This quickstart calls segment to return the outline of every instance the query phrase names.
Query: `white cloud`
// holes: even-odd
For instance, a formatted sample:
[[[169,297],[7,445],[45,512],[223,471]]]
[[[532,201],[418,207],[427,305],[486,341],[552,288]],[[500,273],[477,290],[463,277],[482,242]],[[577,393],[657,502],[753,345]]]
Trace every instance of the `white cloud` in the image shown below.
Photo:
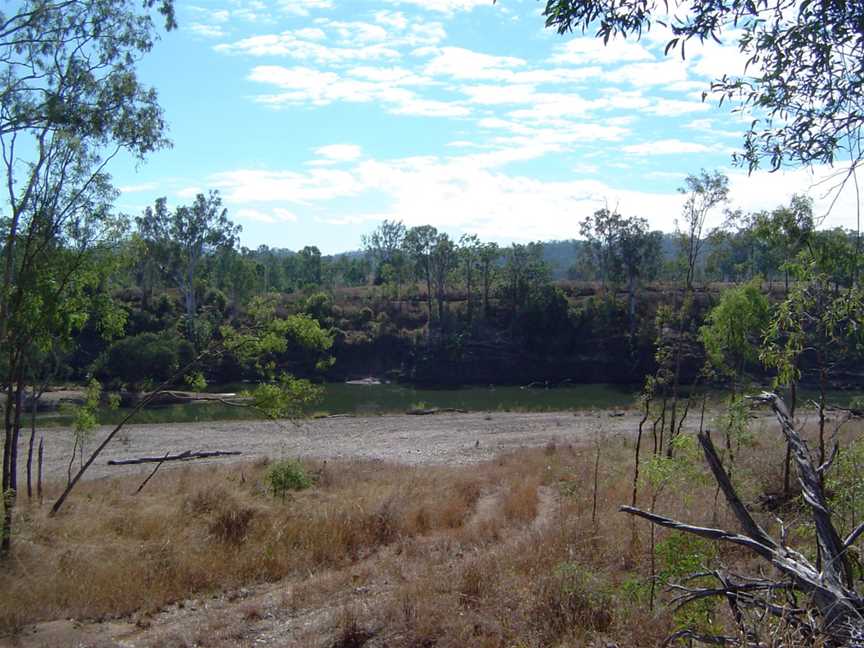
[[[573,38],[558,48],[558,52],[551,58],[552,62],[580,65],[596,63],[606,65],[627,62],[654,60],[654,56],[641,44],[622,40],[611,40],[605,46],[602,40],[588,36],[582,36]]]
[[[652,156],[657,155],[663,155],[693,153],[707,153],[713,150],[711,147],[694,142],[689,142],[676,139],[665,139],[656,141],[624,146],[622,149],[625,153],[631,154]]]
[[[660,98],[653,102],[650,107],[646,108],[646,112],[665,117],[675,117],[696,112],[705,112],[710,110],[710,105],[705,102]]]
[[[325,18],[317,19],[316,26],[283,31],[279,33],[258,34],[229,43],[218,44],[214,50],[227,54],[261,57],[276,56],[326,65],[356,64],[362,61],[372,61],[400,59],[403,55],[402,49],[430,47],[437,45],[447,36],[441,23],[424,21],[399,21],[383,11],[375,15],[380,22],[352,21],[342,21]]]
[[[398,5],[413,5],[431,11],[449,14],[459,11],[470,11],[479,6],[492,6],[491,0],[386,0],[389,4]]]
[[[525,66],[526,60],[514,57],[490,55],[459,47],[445,47],[438,50],[434,58],[428,62],[425,68],[425,74],[433,76],[446,76],[457,79],[505,79],[511,77],[511,69]]]
[[[297,216],[292,212],[286,209],[277,207],[266,211],[258,209],[245,207],[231,211],[231,216],[236,219],[270,224],[293,222],[297,220]]]
[[[659,62],[634,63],[619,67],[607,73],[604,78],[608,81],[620,83],[627,83],[638,87],[661,86],[667,86],[674,83],[687,81],[687,64],[679,59],[667,59]]]
[[[382,10],[375,13],[375,21],[381,24],[388,26],[397,30],[404,30],[409,23],[409,22],[404,13],[397,11],[392,11]]]
[[[735,138],[741,139],[745,132],[744,128],[738,131],[734,130],[724,129],[717,126],[715,119],[703,118],[690,121],[682,126],[688,129],[711,134],[713,136],[717,136]]]
[[[378,81],[360,80],[341,76],[334,72],[326,72],[307,67],[257,66],[250,72],[250,80],[275,86],[283,91],[276,94],[265,94],[254,97],[257,102],[274,107],[293,105],[326,105],[336,102],[361,103],[379,102],[388,113],[420,116],[463,117],[470,115],[471,110],[457,102],[427,99],[402,86],[418,83],[415,78],[409,77]]]
[[[318,157],[331,162],[349,162],[359,159],[362,155],[362,150],[360,146],[352,144],[334,144],[319,147],[314,151]]]
[[[840,226],[852,229],[856,227],[857,197],[851,179],[838,195],[837,184],[842,178],[845,171],[824,166],[819,166],[812,169],[802,168],[771,172],[759,170],[749,175],[744,170],[735,170],[728,172],[730,180],[730,191],[732,206],[750,211],[769,209],[788,203],[794,193],[807,195],[814,200],[814,217],[821,220],[821,227],[835,227]]]
[[[117,190],[124,194],[137,193],[155,191],[160,186],[154,182],[147,182],[131,185],[120,186]]]
[[[535,103],[537,97],[534,86],[521,84],[490,84],[488,85],[462,86],[459,90],[467,95],[471,103],[486,105],[519,104]]]
[[[304,204],[309,202],[330,200],[340,197],[358,195],[364,188],[350,172],[324,168],[315,168],[306,172],[241,169],[214,174],[209,178],[209,184],[223,193],[226,203],[235,204],[277,203]]]
[[[434,83],[431,79],[417,75],[406,68],[398,67],[385,67],[359,66],[347,70],[347,74],[351,76],[359,77],[366,80],[376,82],[387,82],[402,85],[428,85]]]
[[[333,0],[278,0],[277,5],[283,12],[300,16],[308,16],[311,11],[329,9],[333,8],[334,4]]]
[[[288,31],[281,34],[273,34],[253,36],[232,43],[220,44],[215,47],[216,51],[229,54],[244,54],[257,57],[270,56],[282,56],[303,61],[309,61],[321,64],[336,64],[348,62],[401,58],[400,52],[386,43],[367,44],[356,47],[342,47],[330,46],[314,41],[298,37],[296,32]]]
[[[201,23],[192,23],[186,28],[195,35],[205,38],[222,38],[227,35],[220,25]]]

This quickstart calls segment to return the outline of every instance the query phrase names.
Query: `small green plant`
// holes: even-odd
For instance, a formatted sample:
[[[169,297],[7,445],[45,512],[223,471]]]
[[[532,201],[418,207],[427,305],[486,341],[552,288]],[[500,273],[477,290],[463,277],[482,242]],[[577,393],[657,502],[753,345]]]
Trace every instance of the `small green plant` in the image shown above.
[[[620,583],[619,589],[622,599],[636,605],[643,605],[647,606],[650,596],[650,583],[644,578],[637,575],[631,575]]]
[[[312,480],[307,474],[300,462],[295,460],[283,460],[271,463],[267,471],[265,478],[272,494],[284,499],[289,491],[297,491],[309,488],[312,484]]]
[[[707,585],[706,578],[692,578],[693,574],[704,573],[717,558],[716,546],[710,542],[682,532],[674,531],[656,545],[655,549],[661,568],[657,575],[659,581],[665,585],[686,580],[688,585]],[[713,630],[716,603],[715,599],[705,598],[682,606],[674,613],[675,624],[680,628],[694,628],[706,631]]]

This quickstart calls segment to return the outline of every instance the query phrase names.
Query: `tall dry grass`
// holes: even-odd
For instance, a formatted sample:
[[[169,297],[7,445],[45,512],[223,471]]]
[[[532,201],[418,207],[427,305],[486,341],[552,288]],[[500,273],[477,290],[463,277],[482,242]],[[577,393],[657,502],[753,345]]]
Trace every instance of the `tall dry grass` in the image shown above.
[[[602,440],[597,522],[592,524],[594,448],[549,445],[546,449],[522,450],[476,467],[409,467],[372,462],[306,463],[316,485],[283,499],[270,496],[264,482],[266,463],[197,468],[185,467],[158,474],[141,495],[132,496],[138,480],[122,479],[85,483],[61,516],[51,519],[38,506],[20,506],[19,535],[9,567],[0,576],[0,636],[11,635],[32,622],[69,617],[98,619],[151,611],[190,597],[289,578],[292,594],[283,601],[285,611],[313,607],[332,608],[344,593],[365,586],[381,594],[374,605],[356,608],[347,602],[332,624],[310,630],[309,645],[363,645],[371,640],[390,646],[554,646],[589,645],[654,646],[681,624],[695,622],[715,631],[730,626],[724,606],[682,613],[670,610],[663,582],[680,567],[681,547],[706,561],[721,561],[744,574],[758,564],[744,549],[725,546],[702,555],[686,544],[671,544],[668,531],[655,531],[653,559],[648,524],[616,512],[619,505],[630,501],[634,441],[628,437]],[[697,455],[688,460],[686,447],[679,467],[663,483],[640,482],[639,504],[689,522],[735,527]],[[740,451],[734,467],[736,483],[765,527],[776,533],[774,513],[758,509],[759,496],[782,488],[782,447],[769,422]],[[236,624],[254,627],[265,615],[254,606],[239,610]],[[653,608],[649,597],[652,564],[659,582]],[[239,630],[232,625],[224,642],[210,645],[232,645]],[[785,504],[788,517],[797,513],[795,500]],[[860,426],[846,431],[847,440],[861,435]],[[651,472],[643,455],[643,475]],[[803,527],[791,536],[807,537]]]

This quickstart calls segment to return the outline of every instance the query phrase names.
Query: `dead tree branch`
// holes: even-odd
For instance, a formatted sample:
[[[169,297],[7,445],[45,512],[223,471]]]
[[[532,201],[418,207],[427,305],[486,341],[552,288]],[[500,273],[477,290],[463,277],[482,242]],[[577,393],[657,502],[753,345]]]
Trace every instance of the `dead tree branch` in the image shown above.
[[[111,466],[136,465],[150,463],[161,463],[169,461],[187,461],[217,457],[242,455],[241,451],[204,451],[194,452],[188,450],[175,455],[167,455],[160,457],[145,457],[122,460],[110,460],[106,463]]]
[[[630,506],[619,507],[622,511],[648,520],[654,524],[713,540],[733,543],[747,548],[769,562],[785,576],[787,580],[749,579],[739,583],[720,572],[712,573],[721,584],[717,587],[673,587],[680,593],[676,600],[679,605],[709,597],[726,597],[741,632],[742,639],[700,634],[687,631],[673,635],[671,641],[686,639],[717,645],[762,645],[756,633],[746,628],[740,610],[746,608],[775,616],[795,627],[802,636],[827,638],[828,645],[864,647],[864,600],[853,587],[853,572],[846,553],[849,547],[864,531],[864,524],[860,525],[843,541],[835,528],[820,477],[806,443],[795,428],[784,402],[775,394],[765,392],[750,399],[771,406],[794,457],[804,500],[809,507],[823,561],[819,569],[800,553],[773,538],[756,522],[739,497],[708,433],[699,433],[698,437],[706,461],[741,529],[741,533],[689,524]],[[795,591],[807,594],[810,608],[780,604],[772,595],[784,591],[790,595]]]

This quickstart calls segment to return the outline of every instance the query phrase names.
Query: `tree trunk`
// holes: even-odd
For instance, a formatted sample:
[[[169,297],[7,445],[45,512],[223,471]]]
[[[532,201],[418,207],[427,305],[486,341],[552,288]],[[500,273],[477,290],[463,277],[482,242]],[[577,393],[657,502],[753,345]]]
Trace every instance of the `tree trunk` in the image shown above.
[[[27,493],[28,499],[32,499],[32,464],[34,448],[34,444],[36,429],[36,421],[38,406],[38,401],[37,390],[34,384],[33,393],[33,399],[31,407],[31,429],[28,446],[26,473],[27,479]]]
[[[37,496],[41,506],[43,499],[42,477],[43,473],[44,441],[44,437],[40,436],[39,449],[38,447],[37,470]]]
[[[628,313],[629,335],[631,338],[635,337],[636,329],[636,299],[637,283],[635,275],[631,274],[628,277]]]

